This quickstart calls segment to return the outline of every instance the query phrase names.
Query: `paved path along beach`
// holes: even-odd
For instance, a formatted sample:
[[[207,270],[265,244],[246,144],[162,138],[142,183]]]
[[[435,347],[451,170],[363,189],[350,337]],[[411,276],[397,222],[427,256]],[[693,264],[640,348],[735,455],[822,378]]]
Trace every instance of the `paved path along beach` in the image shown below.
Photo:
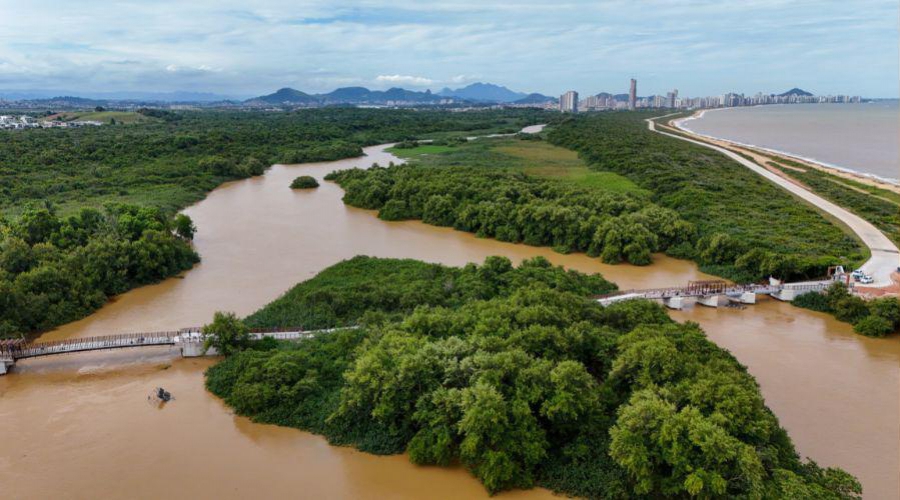
[[[654,120],[649,118],[647,122],[650,130],[664,135],[696,144],[718,151],[747,168],[838,219],[850,228],[870,250],[872,256],[862,267],[863,271],[872,276],[875,282],[870,287],[891,286],[891,273],[895,271],[900,263],[900,251],[895,244],[873,225],[867,221],[845,209],[784,178],[722,147],[679,135],[657,130]]]

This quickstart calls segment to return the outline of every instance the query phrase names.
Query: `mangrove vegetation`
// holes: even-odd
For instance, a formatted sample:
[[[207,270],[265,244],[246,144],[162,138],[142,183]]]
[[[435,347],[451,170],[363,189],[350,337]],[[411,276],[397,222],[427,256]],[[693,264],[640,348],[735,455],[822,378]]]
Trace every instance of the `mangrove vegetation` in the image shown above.
[[[332,109],[289,112],[171,111],[146,109],[108,116],[117,125],[63,129],[33,129],[26,131],[0,131],[0,336],[21,335],[44,330],[80,318],[100,307],[110,297],[143,284],[155,282],[190,268],[199,258],[189,245],[196,229],[188,217],[175,212],[198,199],[223,182],[263,174],[271,164],[332,160],[363,155],[362,146],[392,141],[413,140],[427,134],[489,133],[534,123],[541,113],[533,110],[457,113],[431,111]]]
[[[859,241],[810,207],[761,177],[715,151],[648,131],[644,119],[652,117],[653,113],[598,113],[561,118],[547,135],[548,141],[577,151],[593,169],[620,174],[652,193],[652,200],[661,206],[673,210],[697,228],[698,240],[691,250],[684,246],[678,254],[697,261],[705,271],[740,281],[757,279],[772,275],[792,280],[823,276],[830,265],[843,264],[848,268],[854,268],[866,259],[866,252]]]
[[[418,165],[399,165],[386,168],[354,169],[331,173],[325,179],[337,181],[345,191],[344,201],[351,206],[379,210],[378,216],[385,220],[420,219],[429,224],[451,227],[504,241],[551,247],[561,252],[585,252],[608,263],[628,262],[639,265],[650,264],[652,253],[663,251],[679,252],[678,248],[693,248],[696,232],[694,225],[684,220],[674,211],[657,206],[642,195],[591,190],[502,168],[460,167],[436,168]]]
[[[507,258],[490,257],[483,265],[453,268],[407,260],[390,260],[359,257],[334,265],[246,319],[253,326],[300,324],[319,327],[353,325],[358,327],[322,333],[307,341],[277,343],[241,350],[207,370],[206,387],[241,414],[257,421],[294,427],[322,434],[332,443],[380,454],[407,453],[413,463],[444,466],[462,464],[492,492],[539,485],[564,494],[593,498],[719,497],[835,499],[860,497],[860,484],[846,472],[802,461],[772,412],[766,407],[756,382],[732,356],[709,341],[696,323],[675,324],[660,306],[644,301],[626,301],[603,309],[589,296],[613,288],[600,277],[565,271],[537,258],[514,268]]]
[[[851,294],[847,286],[840,282],[835,282],[824,293],[812,292],[801,294],[792,301],[793,305],[800,307],[830,314],[840,321],[852,324],[856,333],[872,337],[883,337],[900,329],[900,300],[890,296],[865,300],[857,295]]]
[[[291,186],[290,184],[291,189],[307,189],[316,188],[320,185],[315,178],[311,176],[307,175],[302,175],[304,176],[299,176],[292,181]]]
[[[47,208],[25,210],[16,220],[0,220],[0,337],[20,335],[45,330],[83,317],[103,305],[110,297],[140,285],[156,282],[192,267],[200,259],[188,243],[194,234],[193,222],[185,215],[180,215],[174,220],[158,208],[121,204],[108,204],[101,209],[83,208],[73,214],[63,217]]]

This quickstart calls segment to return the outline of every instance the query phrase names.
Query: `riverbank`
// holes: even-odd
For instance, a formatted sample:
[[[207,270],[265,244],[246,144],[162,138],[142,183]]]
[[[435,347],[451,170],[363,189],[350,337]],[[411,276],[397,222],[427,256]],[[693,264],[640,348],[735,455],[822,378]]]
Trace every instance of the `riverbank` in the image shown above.
[[[41,497],[75,489],[87,496],[123,496],[138,491],[157,492],[158,478],[165,477],[167,487],[194,496],[244,497],[248,495],[289,496],[299,491],[334,498],[465,498],[486,496],[483,487],[463,470],[416,467],[403,456],[377,457],[330,445],[322,438],[299,431],[257,424],[231,414],[219,400],[204,390],[202,377],[209,361],[172,359],[175,354],[139,355],[135,350],[34,360],[22,363],[16,373],[0,378],[0,422],[17,430],[12,441],[0,449],[0,480],[13,485],[12,496]],[[716,279],[690,262],[654,254],[651,266],[607,265],[581,254],[562,255],[551,249],[504,243],[414,221],[383,222],[370,211],[344,206],[342,190],[328,181],[312,192],[294,192],[288,186],[299,174],[321,178],[334,170],[400,161],[379,146],[367,148],[365,158],[298,165],[275,165],[262,177],[227,183],[187,210],[199,228],[194,244],[205,260],[182,277],[125,293],[89,317],[46,334],[44,338],[72,338],[145,329],[162,330],[206,323],[217,308],[247,315],[328,266],[357,254],[416,259],[458,266],[502,254],[517,262],[537,255],[579,272],[598,273],[626,289],[682,285],[692,280]],[[766,402],[788,431],[801,455],[814,458],[822,466],[840,466],[862,479],[867,499],[897,498],[898,372],[900,341],[859,337],[849,326],[822,314],[768,300],[743,310],[701,308],[671,313],[680,321],[697,321],[715,343],[731,351],[759,382]],[[146,405],[145,394],[158,385],[173,391],[177,401],[161,410]],[[509,493],[510,498],[550,497],[546,489]],[[94,481],[98,469],[120,479],[115,485]],[[201,477],[216,477],[215,482],[197,480]]]
[[[731,108],[721,109],[698,110],[688,117],[674,118],[667,120],[666,125],[690,136],[710,142],[758,158],[763,166],[768,159],[785,160],[799,163],[805,167],[816,169],[832,175],[889,191],[900,194],[900,183],[871,174],[862,173],[849,168],[811,159],[792,153],[744,143],[730,139],[703,134],[691,130],[686,124],[693,120],[700,119],[705,113],[724,111]]]

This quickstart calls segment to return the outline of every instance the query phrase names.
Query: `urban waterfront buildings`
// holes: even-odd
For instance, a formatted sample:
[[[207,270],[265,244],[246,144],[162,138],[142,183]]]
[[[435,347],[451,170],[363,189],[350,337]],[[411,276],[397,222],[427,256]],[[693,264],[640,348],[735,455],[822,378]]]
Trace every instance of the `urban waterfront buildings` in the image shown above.
[[[796,89],[780,94],[766,94],[760,93],[750,96],[734,93],[726,93],[718,96],[696,97],[681,97],[677,88],[665,94],[642,97],[637,96],[637,79],[630,79],[629,93],[615,95],[603,92],[595,95],[589,95],[579,102],[577,92],[570,91],[560,97],[559,106],[560,111],[569,112],[607,110],[653,108],[686,109],[749,106],[769,104],[830,103],[858,103],[864,100],[858,96],[837,95],[818,96]]]
[[[559,103],[559,108],[561,112],[567,112],[578,113],[578,93],[575,91],[568,91],[560,96]]]

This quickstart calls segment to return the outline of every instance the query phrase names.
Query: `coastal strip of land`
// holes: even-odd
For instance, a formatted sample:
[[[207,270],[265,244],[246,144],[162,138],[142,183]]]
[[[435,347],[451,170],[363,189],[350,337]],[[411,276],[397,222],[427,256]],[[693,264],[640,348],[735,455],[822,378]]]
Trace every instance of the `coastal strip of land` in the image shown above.
[[[765,160],[774,158],[800,164],[804,168],[811,168],[844,179],[900,194],[900,184],[878,177],[873,174],[867,174],[821,162],[797,155],[763,147],[699,133],[686,127],[686,122],[702,118],[704,114],[711,110],[699,110],[686,117],[678,113],[665,116],[671,116],[664,126],[675,128],[681,133],[732,149],[737,149],[751,156],[762,158],[756,158],[760,164],[765,164]],[[661,122],[656,125],[663,125]]]
[[[658,130],[654,119],[647,119],[648,126],[651,131],[706,147],[721,153],[826,213],[836,218],[852,230],[869,249],[871,253],[870,259],[861,266],[862,270],[873,277],[875,281],[872,287],[892,285],[891,275],[897,268],[900,252],[895,244],[872,224],[847,210],[823,198],[802,186],[720,145],[714,144],[700,136],[675,125],[684,135]]]

